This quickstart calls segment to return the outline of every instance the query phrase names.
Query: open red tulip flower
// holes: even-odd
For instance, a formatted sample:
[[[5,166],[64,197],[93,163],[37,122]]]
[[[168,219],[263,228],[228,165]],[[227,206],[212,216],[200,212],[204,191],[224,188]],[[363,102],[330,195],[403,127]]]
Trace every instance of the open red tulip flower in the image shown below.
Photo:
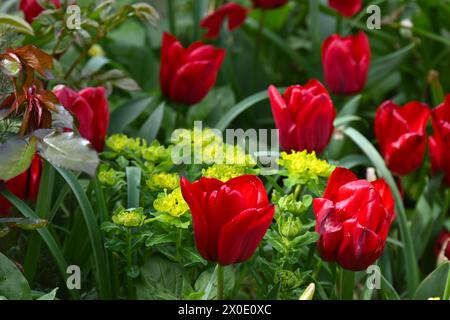
[[[367,81],[369,68],[371,59],[371,50],[369,40],[367,36],[363,31],[358,34],[346,37],[342,37],[336,34],[329,37],[325,40],[322,49],[322,59],[324,71],[325,82],[332,93],[343,95],[352,95],[361,92],[364,88]]]
[[[207,16],[201,21],[200,26],[203,28],[209,30],[205,36],[207,38],[216,38],[219,36],[224,20],[227,19],[228,21],[228,30],[232,31],[240,27],[245,20],[247,16],[248,9],[236,3],[231,2],[225,4],[215,11]]]
[[[160,83],[162,92],[173,101],[189,105],[195,104],[201,101],[215,84],[219,70],[225,56],[225,50],[216,48],[211,45],[206,45],[201,42],[195,42],[186,49],[181,44],[175,37],[164,32],[161,53]]]
[[[351,17],[353,16],[361,10],[362,6],[362,0],[329,0],[329,6],[336,10],[341,14],[347,17]]]
[[[192,215],[196,247],[203,258],[210,261],[216,262],[223,266],[246,261],[253,255],[268,229],[274,217],[274,206],[269,203],[268,197],[262,181],[258,177],[251,175],[244,175],[230,180],[225,183],[213,178],[203,178],[191,184],[186,178],[181,178],[181,188],[183,196],[190,208]]]
[[[336,115],[336,112],[331,99],[325,87],[318,80],[311,80],[304,86],[299,85],[291,86],[287,89],[283,96],[279,92],[276,87],[270,86],[268,91],[272,109],[272,113],[275,121],[276,126],[279,130],[279,138],[282,149],[288,152],[293,150],[298,151],[306,150],[310,152],[314,151],[320,153],[324,150],[329,143],[334,129],[333,123]]]
[[[109,105],[106,96],[106,90],[102,87],[89,87],[77,92],[67,87],[59,87],[53,91],[63,106],[75,116],[79,123],[79,129],[80,135],[91,142],[95,149],[99,152],[103,151],[105,142],[110,119]]]
[[[337,168],[330,177],[326,189],[322,198],[316,198],[313,203],[316,220],[316,231],[320,237],[317,244],[321,257],[326,261],[336,262],[346,269],[356,271],[364,270],[375,262],[383,252],[390,226],[395,218],[395,203],[390,188],[382,178],[372,182],[365,180],[359,180],[349,169]]]
[[[375,134],[386,163],[390,170],[394,173],[401,176],[406,175],[418,169],[422,164],[426,148],[426,126],[430,115],[430,111],[426,104],[417,102],[413,102],[401,107],[390,101],[387,101],[378,108],[375,118]]]
[[[429,144],[432,167],[434,172],[441,171],[445,173],[445,183],[450,186],[450,95],[447,95],[445,102],[432,110],[432,119],[434,134],[429,139]]]
[[[42,161],[38,155],[35,155],[31,163],[30,167],[26,171],[15,177],[5,182],[6,188],[8,190],[17,197],[23,200],[35,200],[38,194],[42,168]],[[8,214],[8,210],[13,206],[7,199],[0,195],[0,217]]]
[[[45,10],[41,5],[40,5],[38,0],[21,0],[20,3],[20,10],[24,13],[26,21],[30,23]],[[49,3],[53,3],[56,9],[61,7],[59,0],[48,0]]]
[[[288,1],[289,0],[252,0],[253,4],[255,8],[268,9],[273,9],[278,8],[285,5]]]

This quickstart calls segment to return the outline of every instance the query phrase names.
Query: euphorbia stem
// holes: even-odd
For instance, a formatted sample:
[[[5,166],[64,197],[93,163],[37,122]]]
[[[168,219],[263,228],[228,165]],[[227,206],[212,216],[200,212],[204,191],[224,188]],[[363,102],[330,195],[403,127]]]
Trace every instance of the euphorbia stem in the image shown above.
[[[217,300],[223,300],[224,294],[224,267],[220,265],[218,265],[217,268]]]

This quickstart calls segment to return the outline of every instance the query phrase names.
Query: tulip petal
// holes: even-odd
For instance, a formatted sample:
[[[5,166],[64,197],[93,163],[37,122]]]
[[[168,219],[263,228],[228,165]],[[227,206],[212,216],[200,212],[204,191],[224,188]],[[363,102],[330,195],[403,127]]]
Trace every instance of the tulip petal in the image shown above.
[[[323,196],[325,198],[334,201],[337,199],[338,193],[339,188],[347,183],[358,180],[357,179],[356,175],[351,171],[345,168],[341,168],[337,167],[330,176],[325,190]]]
[[[344,222],[343,227],[344,238],[337,256],[337,261],[343,268],[355,271],[360,271],[364,270],[375,262],[379,257],[384,249],[384,245],[379,236],[370,230],[357,224],[356,220]]]
[[[201,204],[197,201],[198,191],[194,189],[203,183],[198,183],[195,187],[186,179],[182,176],[180,183],[182,194],[184,199],[187,203],[191,211],[193,223],[194,235],[196,245],[197,249],[203,258],[207,260],[211,260],[208,249],[208,234],[209,236],[208,226],[206,218],[204,214],[204,209]]]
[[[85,125],[90,127],[85,129],[87,131],[89,130],[93,132],[94,137],[91,141],[97,151],[99,152],[103,151],[110,120],[110,114],[108,102],[106,98],[106,91],[104,87],[99,87],[95,88],[87,88],[80,91],[79,94],[87,103],[92,111],[93,111],[94,117],[93,121],[89,123],[87,121]],[[80,128],[81,126],[81,119],[80,121]]]
[[[201,101],[205,97],[216,81],[218,71],[213,62],[207,61],[195,61],[183,65],[177,72],[171,84],[170,93],[170,97],[175,101],[190,104],[195,104]]]
[[[362,0],[329,0],[329,5],[336,10],[346,17],[351,17],[353,16],[361,10],[362,6]]]
[[[224,226],[220,234],[218,246],[218,260],[221,265],[227,265],[240,262],[247,260],[252,256],[268,229],[273,219],[274,213],[274,205],[270,205],[260,209],[253,208],[245,210]]]
[[[328,94],[321,94],[315,97],[314,97],[310,104],[305,107],[299,112],[296,120],[297,138],[297,143],[300,149],[305,149],[309,152],[315,151],[320,154],[326,147],[330,141],[334,128],[333,124],[336,114],[333,104]]]
[[[313,203],[315,216],[317,221],[315,229],[320,236],[317,246],[322,258],[326,261],[335,261],[338,247],[341,242],[342,236],[342,224],[338,219],[336,214],[334,205],[332,201],[322,198],[316,198]]]
[[[269,203],[266,191],[263,183],[257,176],[253,175],[244,175],[232,179],[226,182],[225,184],[234,190],[239,192],[244,200],[244,209],[253,208],[259,208],[266,207]]]
[[[271,85],[268,90],[271,106],[273,116],[276,127],[280,132],[279,138],[282,149],[286,151],[297,150],[297,140],[295,130],[295,124],[291,117],[290,112],[287,108],[286,102],[281,95],[276,87]]]

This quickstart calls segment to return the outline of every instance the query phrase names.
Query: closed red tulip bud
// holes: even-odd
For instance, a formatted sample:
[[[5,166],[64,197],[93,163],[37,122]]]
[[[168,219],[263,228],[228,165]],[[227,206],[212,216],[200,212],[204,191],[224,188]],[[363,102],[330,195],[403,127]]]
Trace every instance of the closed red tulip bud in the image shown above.
[[[26,21],[30,23],[45,10],[39,3],[38,0],[21,0],[20,3],[20,10],[24,13]],[[61,6],[60,2],[57,0],[48,0],[49,3],[53,3],[56,8],[60,8]]]
[[[270,204],[263,183],[257,176],[245,175],[230,180],[224,183],[219,180],[210,178],[203,178],[191,184],[186,178],[181,178],[181,188],[183,196],[190,208],[192,215],[196,246],[199,252],[204,259],[226,265],[242,262],[248,260],[256,250],[273,220],[274,212],[274,206]]]
[[[434,172],[443,171],[445,174],[445,181],[448,186],[450,186],[450,95],[447,95],[445,102],[432,110],[432,119],[434,134],[429,139],[429,144],[432,167]]]
[[[207,38],[216,38],[219,36],[223,22],[226,18],[228,21],[228,30],[232,31],[238,28],[246,20],[248,9],[238,4],[234,3],[227,3],[203,19],[199,25],[203,28],[208,29],[208,33],[204,36]]]
[[[190,105],[200,102],[207,94],[216,82],[217,75],[225,55],[225,50],[216,48],[211,45],[206,45],[201,42],[195,42],[186,49],[181,44],[175,37],[167,33],[164,33],[161,51],[160,83],[162,92],[173,101]]]
[[[5,182],[6,188],[8,190],[17,197],[23,200],[35,200],[37,196],[39,188],[40,181],[42,168],[42,161],[39,156],[35,155],[31,163],[30,167],[26,171],[15,177]],[[0,216],[8,215],[8,210],[13,206],[7,199],[0,195]]]
[[[320,153],[324,150],[330,141],[334,128],[333,124],[336,114],[332,101],[327,91],[319,81],[315,80],[311,80],[304,86],[297,85],[289,87],[283,96],[279,92],[274,86],[270,86],[268,91],[276,127],[279,129],[279,138],[282,149],[288,152],[293,150],[298,151],[306,150],[310,152],[314,151]]]
[[[254,7],[264,9],[273,9],[278,8],[285,5],[288,1],[289,0],[252,0]]]
[[[79,123],[79,129],[80,135],[91,142],[95,149],[99,152],[103,151],[108,128],[110,119],[110,115],[108,103],[106,96],[105,88],[101,87],[94,88],[89,87],[77,92],[67,87],[63,87],[61,88],[57,88],[54,92],[57,97],[63,106],[71,112],[75,116]]]
[[[364,180],[359,180],[349,169],[337,168],[330,177],[326,189],[322,198],[316,198],[313,203],[316,220],[316,232],[320,235],[317,245],[321,256],[325,261],[336,262],[346,269],[357,271],[364,270],[375,262],[383,252],[390,226],[395,218],[394,201],[390,188],[382,178],[372,182]]]
[[[450,260],[450,232],[443,230],[439,235],[436,241],[434,248],[433,247],[434,252],[437,257],[443,252],[444,256],[448,259]]]
[[[406,175],[418,169],[422,164],[426,148],[426,127],[430,112],[427,105],[417,102],[413,102],[409,103],[403,107],[399,107],[391,101],[387,101],[378,108],[375,118],[375,134],[379,144],[381,152],[389,169],[394,173],[401,176]]]
[[[339,12],[341,14],[347,17],[351,17],[360,11],[362,7],[362,0],[329,0],[329,6],[333,8]]]
[[[325,78],[325,82],[332,93],[344,95],[352,95],[361,92],[364,88],[367,81],[368,74],[371,57],[371,51],[369,41],[367,35],[361,31],[358,35],[343,37],[337,35],[333,35],[327,38],[324,43],[322,49],[322,58]]]

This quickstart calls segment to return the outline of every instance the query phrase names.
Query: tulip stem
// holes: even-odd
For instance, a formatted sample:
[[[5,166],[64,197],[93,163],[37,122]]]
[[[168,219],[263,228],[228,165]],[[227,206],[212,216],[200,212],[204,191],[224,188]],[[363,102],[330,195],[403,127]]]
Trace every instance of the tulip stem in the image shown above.
[[[337,34],[341,35],[343,28],[343,19],[341,14],[337,14],[336,21],[336,34]]]
[[[217,266],[217,300],[223,300],[224,296],[224,267],[219,264]]]
[[[445,290],[444,291],[443,300],[450,300],[450,270],[449,270],[446,282]]]
[[[174,35],[176,34],[176,28],[174,6],[173,0],[168,0],[167,3],[167,11],[169,23],[169,29],[171,34]]]
[[[340,300],[353,300],[353,294],[355,283],[355,272],[342,268],[341,268],[338,277],[339,275],[338,284],[338,295]]]

